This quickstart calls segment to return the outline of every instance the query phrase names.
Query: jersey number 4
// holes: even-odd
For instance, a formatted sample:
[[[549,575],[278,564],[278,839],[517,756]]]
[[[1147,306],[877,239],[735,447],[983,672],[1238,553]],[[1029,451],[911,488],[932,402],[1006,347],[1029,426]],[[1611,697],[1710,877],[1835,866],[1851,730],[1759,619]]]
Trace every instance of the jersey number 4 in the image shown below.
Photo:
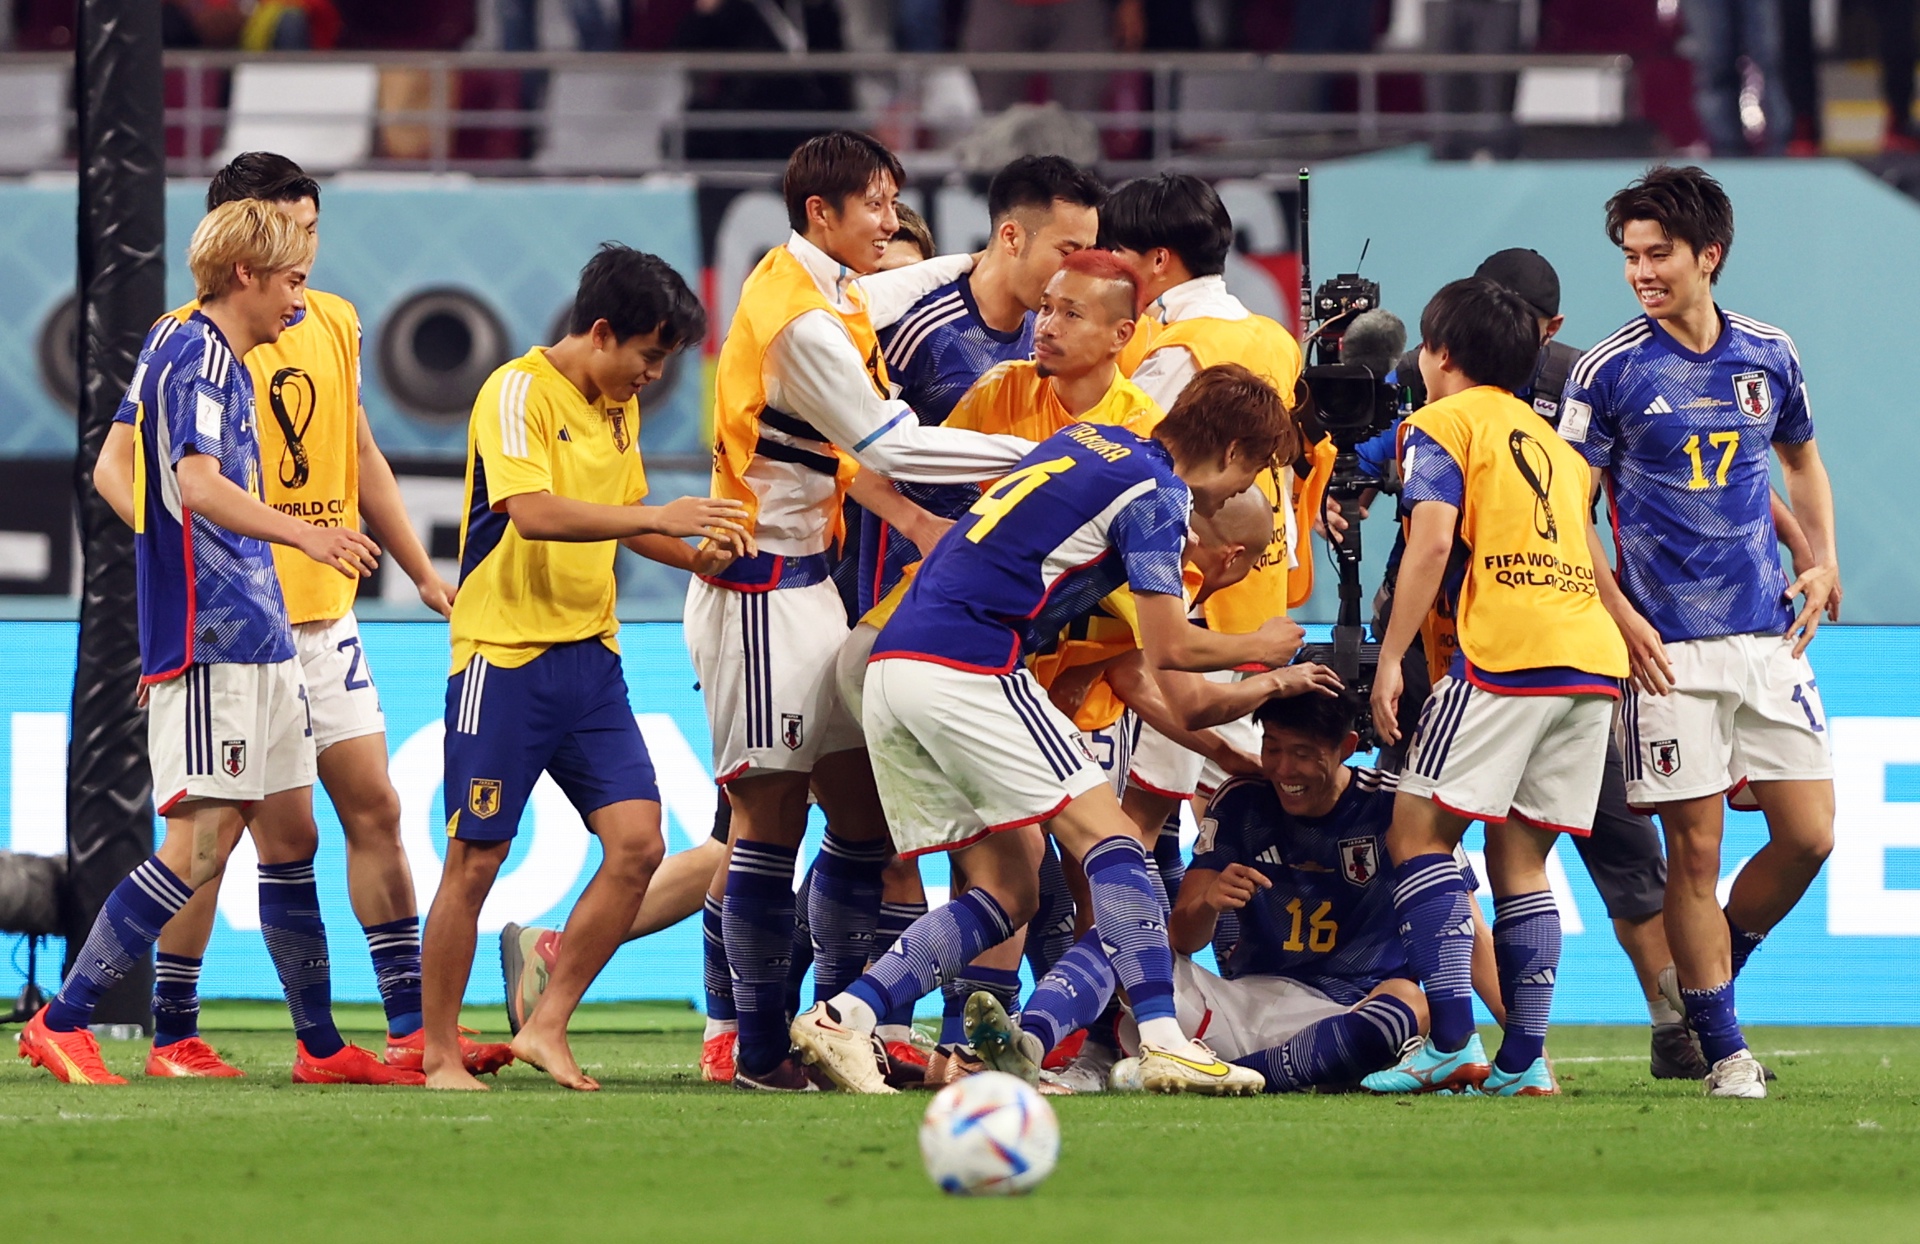
[[[965,534],[969,541],[979,543],[1023,500],[1051,478],[1073,467],[1077,461],[1068,455],[1024,467],[1007,474],[985,491],[969,512],[979,519]]]
[[[1722,451],[1711,484],[1720,487],[1725,487],[1730,467],[1738,448],[1740,436],[1737,431],[1711,433],[1708,438],[1709,445]],[[1710,486],[1704,467],[1700,435],[1689,435],[1682,448],[1690,458],[1692,470],[1689,486],[1690,490],[1704,490]]]

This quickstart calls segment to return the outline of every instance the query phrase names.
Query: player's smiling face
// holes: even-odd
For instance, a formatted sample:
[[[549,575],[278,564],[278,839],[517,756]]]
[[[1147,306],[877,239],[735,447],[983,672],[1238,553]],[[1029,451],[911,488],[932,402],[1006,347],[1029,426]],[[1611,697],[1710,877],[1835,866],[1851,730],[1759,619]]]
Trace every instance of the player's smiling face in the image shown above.
[[[264,343],[276,342],[281,334],[304,311],[307,268],[303,263],[300,267],[255,274],[245,287],[236,290],[235,301],[257,340]]]
[[[1283,809],[1292,816],[1322,817],[1331,811],[1343,789],[1341,769],[1357,742],[1357,736],[1349,735],[1343,746],[1297,730],[1267,725],[1263,727],[1261,759],[1262,770],[1276,792]]]
[[[876,175],[863,193],[849,195],[836,207],[817,196],[808,201],[809,238],[832,258],[861,276],[878,271],[889,242],[899,229],[897,212],[898,188],[891,175],[883,172]]]
[[[590,377],[602,396],[613,402],[621,403],[630,399],[643,388],[659,379],[674,349],[660,343],[660,329],[635,335],[623,341],[618,341],[607,321],[599,320],[590,333],[594,348],[589,363]]]
[[[1625,276],[1643,310],[1655,320],[1681,319],[1694,310],[1703,299],[1711,300],[1711,276],[1723,257],[1721,248],[1713,243],[1697,253],[1687,241],[1669,236],[1658,222],[1647,220],[1629,220],[1623,225],[1621,247],[1625,260]]]

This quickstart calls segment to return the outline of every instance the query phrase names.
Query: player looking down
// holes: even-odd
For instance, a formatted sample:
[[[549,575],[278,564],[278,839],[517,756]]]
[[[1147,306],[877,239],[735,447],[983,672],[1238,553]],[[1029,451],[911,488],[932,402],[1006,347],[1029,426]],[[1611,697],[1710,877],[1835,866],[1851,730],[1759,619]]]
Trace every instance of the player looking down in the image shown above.
[[[1345,698],[1301,694],[1269,700],[1254,713],[1264,729],[1260,776],[1229,780],[1211,801],[1169,924],[1178,1019],[1187,1031],[1202,1031],[1218,1056],[1261,1073],[1268,1093],[1356,1085],[1364,1075],[1391,1065],[1403,1044],[1426,1029],[1426,1002],[1406,965],[1385,870],[1385,837],[1393,815],[1394,777],[1346,764],[1358,744],[1352,703]],[[1017,1021],[991,995],[979,994],[969,1004],[969,1036],[988,1065],[1038,1083],[1041,1060],[1064,1035],[1096,1019],[1115,987],[1113,971],[1094,936],[1077,944],[1038,985]],[[1189,958],[1213,940],[1217,918],[1229,910],[1238,914],[1240,934],[1218,977]],[[1116,1087],[1133,1086],[1140,1068],[1123,1062],[1114,1073]]]
[[[693,496],[658,507],[642,505],[648,488],[639,452],[638,390],[659,377],[672,352],[703,340],[707,317],[680,275],[656,257],[609,242],[584,266],[565,338],[497,368],[476,397],[469,432],[461,584],[452,619],[452,664],[446,696],[444,792],[449,842],[424,941],[425,1072],[430,1088],[484,1089],[463,1063],[456,1018],[471,970],[480,909],[511,847],[524,806],[543,772],[552,777],[601,843],[602,862],[575,905],[546,990],[513,1039],[512,1052],[574,1090],[599,1087],[578,1068],[567,1039],[567,1023],[585,990],[627,934],[664,853],[655,775],[630,704],[615,637],[615,545],[678,568],[711,574],[753,548],[741,503]],[[697,551],[680,537],[704,537]]]
[[[1584,355],[1573,371],[1559,427],[1604,481],[1614,516],[1621,594],[1611,604],[1632,658],[1633,684],[1622,711],[1628,799],[1659,814],[1670,857],[1664,916],[1687,1018],[1712,1066],[1706,1090],[1716,1097],[1763,1098],[1765,1071],[1753,1059],[1737,1024],[1733,981],[1761,940],[1801,899],[1833,847],[1834,797],[1826,717],[1806,653],[1824,614],[1837,619],[1841,593],[1830,481],[1818,452],[1798,352],[1782,330],[1716,306],[1713,291],[1733,240],[1733,207],[1719,183],[1698,168],[1656,168],[1607,202],[1606,231],[1625,256],[1625,273],[1644,313]],[[1724,797],[1745,791],[1766,815],[1770,841],[1739,871],[1723,910],[1718,897]],[[1768,465],[1777,454],[1785,489],[1812,558],[1790,583],[1781,568]]]
[[[902,854],[958,850],[974,889],[918,921],[858,982],[795,1019],[791,1035],[802,1056],[846,1090],[885,1093],[870,1047],[873,1027],[903,997],[920,997],[987,947],[1008,939],[1035,911],[1043,829],[1082,866],[1089,880],[1093,917],[1139,1018],[1148,1072],[1205,1092],[1257,1090],[1256,1077],[1223,1063],[1185,1036],[1173,1015],[1171,954],[1143,848],[1099,770],[1080,749],[1071,723],[1048,702],[1022,660],[1084,608],[1126,583],[1135,597],[1143,643],[1155,670],[1283,664],[1299,648],[1300,627],[1278,618],[1250,635],[1220,635],[1185,621],[1180,563],[1190,509],[1211,515],[1290,444],[1292,426],[1276,392],[1243,368],[1226,364],[1200,377],[1148,439],[1119,427],[1079,422],[1042,442],[1016,469],[995,483],[937,547],[877,640],[864,691],[863,721],[880,793]],[[1103,295],[1118,307],[1132,296],[1128,282],[1113,280]]]
[[[1492,1095],[1548,1095],[1558,1092],[1543,1049],[1562,937],[1545,863],[1559,832],[1589,833],[1599,798],[1613,705],[1626,669],[1626,650],[1601,598],[1618,590],[1594,569],[1602,561],[1591,525],[1587,466],[1535,411],[1512,394],[1530,379],[1540,342],[1534,312],[1520,296],[1480,277],[1443,286],[1422,312],[1420,365],[1431,401],[1403,424],[1403,502],[1412,509],[1373,693],[1373,718],[1385,744],[1397,740],[1402,657],[1437,605],[1455,619],[1458,650],[1420,718],[1387,840],[1395,870],[1394,899],[1407,956],[1425,986],[1433,1030],[1415,1054],[1393,1070],[1366,1077],[1365,1086],[1381,1093],[1480,1088]],[[1506,1012],[1504,1042],[1490,1068],[1472,1023],[1473,899],[1454,852],[1474,819],[1486,822],[1488,878],[1495,898],[1494,946]]]
[[[88,1025],[100,997],[142,957],[196,892],[219,876],[242,831],[251,830],[258,854],[260,926],[287,999],[296,1034],[295,1083],[419,1084],[420,1073],[388,1068],[369,1052],[343,1042],[332,1020],[329,959],[312,866],[318,840],[311,809],[315,724],[269,543],[287,544],[349,582],[373,571],[378,546],[354,529],[311,525],[261,501],[261,465],[252,382],[243,364],[255,347],[275,341],[305,311],[305,281],[314,251],[313,235],[275,205],[244,199],[220,205],[199,222],[187,252],[200,308],[152,344],[129,386],[135,459],[131,503],[137,564],[142,684],[149,690],[148,743],[158,812],[167,820],[162,845],[110,893],[57,996],[20,1033],[21,1054],[66,1083],[125,1083],[106,1069]]]

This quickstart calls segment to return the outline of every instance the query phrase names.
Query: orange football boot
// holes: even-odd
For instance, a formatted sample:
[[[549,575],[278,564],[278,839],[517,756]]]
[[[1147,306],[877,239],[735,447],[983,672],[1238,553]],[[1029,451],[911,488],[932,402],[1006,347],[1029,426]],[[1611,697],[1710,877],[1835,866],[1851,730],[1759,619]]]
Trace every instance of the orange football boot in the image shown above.
[[[504,1043],[488,1043],[469,1040],[468,1034],[479,1035],[476,1030],[460,1026],[459,1042],[465,1066],[473,1075],[494,1074],[515,1061],[510,1046]],[[417,1072],[423,1071],[424,1055],[424,1027],[404,1036],[388,1035],[383,1061],[388,1067]]]
[[[126,1080],[108,1070],[104,1064],[97,1039],[85,1028],[70,1032],[55,1032],[46,1027],[45,1018],[47,1010],[44,1006],[22,1030],[19,1037],[19,1055],[34,1065],[45,1068],[57,1079],[67,1084],[126,1084]]]
[[[163,1045],[152,1046],[145,1068],[145,1074],[150,1077],[193,1078],[242,1078],[246,1073],[227,1062],[198,1035]]]
[[[303,1042],[296,1041],[296,1058],[291,1075],[292,1082],[300,1084],[344,1084],[424,1086],[426,1077],[419,1071],[390,1067],[378,1059],[371,1051],[349,1044],[327,1058],[317,1058],[309,1053]]]
[[[728,1030],[704,1039],[699,1065],[702,1080],[709,1083],[730,1084],[735,1080],[736,1062],[737,1031]]]

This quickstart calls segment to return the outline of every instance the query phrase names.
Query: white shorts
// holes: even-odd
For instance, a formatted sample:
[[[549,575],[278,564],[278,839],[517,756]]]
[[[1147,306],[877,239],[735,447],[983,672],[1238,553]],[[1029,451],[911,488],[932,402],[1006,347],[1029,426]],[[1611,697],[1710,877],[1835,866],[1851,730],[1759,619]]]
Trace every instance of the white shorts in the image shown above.
[[[212,799],[252,802],[278,792],[313,785],[316,753],[299,661],[291,659],[275,664],[194,664],[178,677],[151,686],[148,708],[148,749],[157,811],[163,816],[184,799]]]
[[[1097,730],[1079,732],[1084,747],[1102,771],[1117,800],[1124,797],[1134,749],[1143,726],[1132,710],[1126,710],[1113,725]]]
[[[1430,799],[1450,812],[1493,824],[1512,816],[1533,827],[1585,836],[1591,832],[1599,798],[1615,701],[1601,695],[1504,695],[1447,675],[1440,680],[1421,713],[1407,765],[1397,784],[1400,794]]]
[[[1224,774],[1206,758],[1143,724],[1134,751],[1129,782],[1150,794],[1185,801],[1197,794],[1208,794],[1224,782]],[[1260,751],[1259,728],[1249,717],[1214,728],[1229,741],[1257,757]],[[1210,682],[1231,683],[1242,677],[1238,671],[1217,671],[1204,675]]]
[[[851,629],[843,643],[837,658],[836,681],[842,704],[851,724],[858,729],[863,715],[864,687],[868,662],[879,633],[879,628],[862,621]]]
[[[804,587],[748,592],[719,588],[695,577],[689,588],[684,614],[685,637],[704,696],[713,742],[713,770],[719,783],[757,772],[811,772],[818,757],[861,746],[860,730],[843,709],[835,680],[840,649],[848,634],[845,608],[832,580]]]
[[[1630,690],[1621,714],[1620,731],[1629,802],[1636,807],[1717,795],[1753,780],[1830,780],[1833,775],[1827,721],[1811,667],[1804,656],[1794,657],[1790,644],[1776,635],[1738,635],[1665,645],[1674,676],[1673,691],[1661,697]]]
[[[1086,753],[1080,735],[1023,665],[1006,674],[973,673],[911,658],[886,658],[869,664],[864,691],[864,726],[878,793],[899,854],[904,856],[963,847],[993,832],[1041,822],[1059,813],[1073,799],[1107,782],[1107,777]]]
[[[1250,715],[1211,728],[1230,745],[1255,760],[1260,759],[1263,742],[1263,728]],[[1203,758],[1197,793],[1208,798],[1229,779],[1229,775],[1211,758]]]
[[[350,611],[338,620],[303,623],[292,627],[296,653],[307,686],[315,752],[323,752],[334,743],[385,732],[385,719],[362,645],[355,615]]]
[[[1208,1045],[1221,1059],[1230,1061],[1282,1044],[1306,1027],[1352,1009],[1306,985],[1284,977],[1255,975],[1227,980],[1193,963],[1183,954],[1174,959],[1176,1017],[1183,1031]],[[1129,1013],[1123,1017],[1118,1034],[1123,1051],[1137,1055],[1139,1047],[1138,1029]]]

